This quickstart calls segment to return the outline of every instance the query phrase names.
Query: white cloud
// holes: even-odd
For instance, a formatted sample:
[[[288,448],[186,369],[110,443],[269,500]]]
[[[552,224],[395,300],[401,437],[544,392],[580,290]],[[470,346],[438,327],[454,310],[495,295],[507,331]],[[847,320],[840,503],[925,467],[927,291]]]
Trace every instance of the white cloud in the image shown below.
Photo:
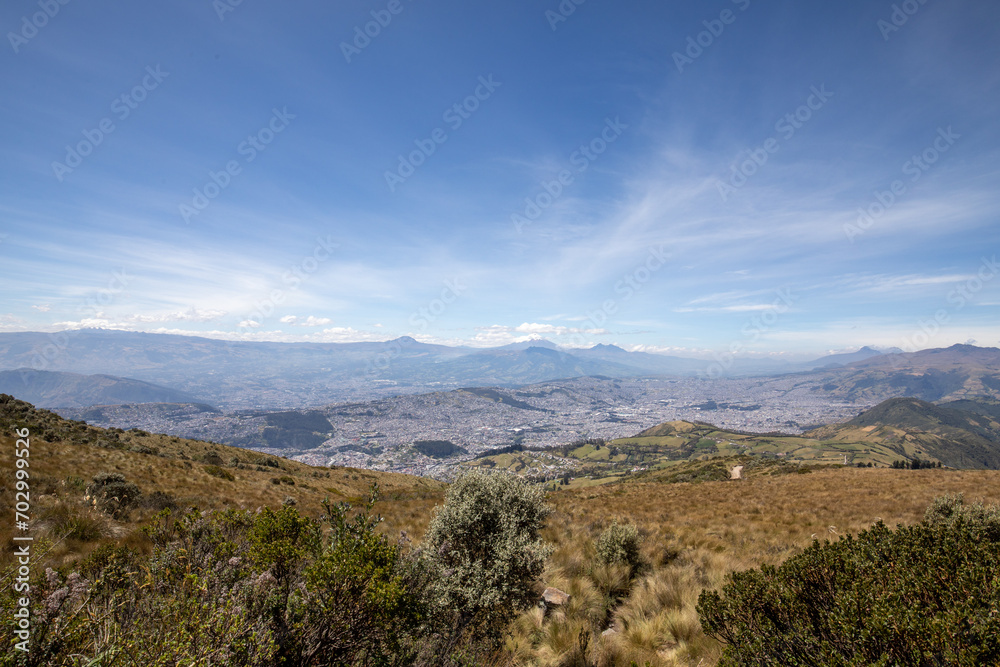
[[[316,317],[311,315],[304,319],[299,318],[298,316],[290,315],[280,318],[280,322],[291,326],[308,327],[318,327],[330,325],[333,321],[329,318],[321,317]]]
[[[521,333],[544,335],[562,336],[574,334],[605,335],[610,334],[608,330],[597,328],[579,328],[537,323],[523,323],[512,330]]]
[[[701,307],[697,308],[685,307],[675,308],[674,312],[682,313],[697,312],[754,312],[765,311],[776,307],[772,302],[771,304],[747,304],[726,306],[714,307]]]
[[[117,325],[110,320],[102,317],[103,313],[98,313],[96,317],[86,318],[76,321],[71,321],[55,322],[54,327],[58,329],[72,329],[93,328],[116,329],[124,329],[128,327]]]
[[[90,328],[100,328],[120,330],[144,330],[140,325],[175,322],[183,322],[202,323],[214,321],[223,317],[228,313],[218,310],[205,310],[192,307],[186,310],[169,313],[151,314],[133,314],[117,317],[102,311],[97,313],[93,316],[76,321],[64,321],[55,323],[56,327],[69,329]]]
[[[620,347],[630,352],[643,352],[671,356],[697,358],[708,357],[712,351],[707,349],[699,348],[691,348],[679,346],[665,346],[642,344],[621,344]]]
[[[893,275],[885,274],[875,274],[861,275],[853,274],[845,277],[839,282],[845,287],[854,291],[864,293],[909,292],[915,292],[914,288],[962,283],[976,276],[969,274],[926,275],[914,274]]]
[[[476,327],[477,333],[469,343],[478,346],[492,347],[537,340],[544,338],[555,338],[556,342],[565,343],[569,346],[592,346],[594,342],[583,342],[582,337],[590,337],[611,335],[611,331],[601,328],[581,328],[560,326],[548,324],[526,322],[515,327],[503,325],[493,325],[485,327]],[[558,341],[562,338],[574,336],[572,341]]]
[[[48,312],[52,309],[50,304],[42,304],[40,305],[32,305],[31,308],[37,310],[41,312]]]
[[[25,321],[11,314],[0,315],[0,331],[14,331],[23,330]]]
[[[333,327],[309,336],[308,340],[316,342],[329,342],[333,343],[348,342],[381,342],[385,340],[385,335],[380,333],[372,332],[365,332],[349,327]]]
[[[218,320],[228,314],[224,311],[218,310],[199,309],[192,307],[186,310],[167,313],[148,315],[129,315],[119,321],[126,323],[151,323],[174,322],[196,322],[200,323]]]

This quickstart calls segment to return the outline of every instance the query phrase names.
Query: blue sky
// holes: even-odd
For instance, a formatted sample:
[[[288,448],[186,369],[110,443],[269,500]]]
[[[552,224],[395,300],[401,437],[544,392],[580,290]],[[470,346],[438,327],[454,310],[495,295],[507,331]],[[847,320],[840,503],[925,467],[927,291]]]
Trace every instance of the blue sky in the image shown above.
[[[925,348],[969,341],[1000,345],[1000,269],[993,262],[1000,235],[1000,4],[987,0],[830,3],[750,0],[693,2],[354,0],[342,3],[211,0],[147,3],[17,0],[3,5],[0,118],[0,331],[44,331],[89,326],[258,340],[359,341],[410,335],[427,342],[487,346],[539,336],[574,347],[602,343],[686,355],[732,349],[741,354],[814,354],[871,345]]]

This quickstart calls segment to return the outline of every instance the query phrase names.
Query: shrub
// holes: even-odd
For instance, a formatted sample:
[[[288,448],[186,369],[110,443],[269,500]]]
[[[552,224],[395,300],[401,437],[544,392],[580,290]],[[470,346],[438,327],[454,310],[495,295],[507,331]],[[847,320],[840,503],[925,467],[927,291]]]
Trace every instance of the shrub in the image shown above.
[[[728,644],[719,665],[862,665],[976,665],[1000,663],[1000,617],[996,612],[1000,591],[1000,513],[997,508],[965,507],[961,498],[945,498],[935,501],[920,524],[890,530],[881,522],[856,536],[814,545],[777,568],[769,567],[733,574],[721,592],[702,592],[697,606],[706,633]]]
[[[87,494],[99,509],[117,519],[122,519],[127,517],[129,510],[135,507],[142,494],[138,486],[130,482],[120,473],[101,473],[93,478],[93,483],[87,487]]]
[[[538,600],[535,587],[551,549],[538,534],[550,510],[545,504],[542,489],[514,476],[473,471],[460,476],[448,489],[444,505],[438,508],[424,541],[427,558],[439,574],[431,592],[434,605],[459,633],[469,631],[472,636],[492,642],[499,641],[511,620]]]
[[[279,583],[283,583],[288,576],[297,570],[300,563],[309,556],[318,554],[320,544],[320,533],[318,524],[309,518],[300,516],[295,507],[285,506],[278,510],[264,509],[256,515],[248,534],[250,546],[250,559],[261,568],[270,570]]]
[[[640,541],[638,530],[635,524],[620,524],[614,520],[611,525],[600,534],[595,546],[598,560],[606,564],[623,564],[627,566],[635,573],[640,565],[640,555],[639,551]]]
[[[207,464],[216,466],[220,466],[224,464],[224,459],[216,452],[212,451],[204,453],[200,458],[203,462]]]
[[[206,473],[212,476],[229,481],[234,481],[235,479],[234,475],[229,471],[216,465],[206,465],[204,469]]]
[[[382,518],[371,513],[378,496],[378,488],[374,485],[367,504],[350,522],[347,517],[350,507],[347,503],[332,504],[325,501],[326,519],[331,529],[330,546],[305,570],[304,577],[307,587],[301,644],[303,653],[313,657],[317,664],[362,664],[396,665],[411,664],[412,651],[407,641],[421,620],[421,605],[400,569],[400,549],[375,530]]]
[[[126,547],[109,544],[104,544],[93,551],[80,565],[80,573],[95,584],[95,594],[104,594],[126,588],[131,584],[133,576],[139,571],[139,557],[135,551]]]
[[[170,494],[159,490],[145,496],[140,503],[142,507],[153,509],[159,511],[166,509],[175,509],[179,506],[176,498]]]

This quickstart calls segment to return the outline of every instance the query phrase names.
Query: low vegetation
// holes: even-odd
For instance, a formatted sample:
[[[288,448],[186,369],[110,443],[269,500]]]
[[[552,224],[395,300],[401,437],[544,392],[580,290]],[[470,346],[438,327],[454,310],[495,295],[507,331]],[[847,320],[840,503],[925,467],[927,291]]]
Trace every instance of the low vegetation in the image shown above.
[[[35,568],[29,573],[31,633],[22,653],[9,646],[21,666],[218,664],[303,667],[326,665],[439,665],[480,664],[493,656],[513,615],[533,603],[533,589],[548,553],[537,533],[547,510],[537,489],[516,478],[473,474],[456,482],[431,526],[426,549],[411,550],[376,530],[382,519],[372,513],[379,494],[375,485],[365,506],[354,512],[348,503],[325,503],[321,521],[302,515],[292,504],[272,509],[203,512],[193,508],[179,515],[164,509],[143,531],[145,544],[104,544],[71,569]],[[0,612],[8,625],[14,621],[20,595],[9,585],[0,598]],[[3,571],[4,582],[14,582],[19,566],[12,560]],[[101,476],[102,487],[124,484],[119,475]]]
[[[922,523],[891,530],[881,521],[858,535],[833,542],[816,543],[776,568],[768,566],[731,575],[722,591],[702,592],[698,606],[705,632],[727,644],[719,665],[932,665],[983,665],[1000,663],[1000,615],[996,609],[1000,594],[1000,509],[965,505],[960,498],[941,498],[930,507]]]

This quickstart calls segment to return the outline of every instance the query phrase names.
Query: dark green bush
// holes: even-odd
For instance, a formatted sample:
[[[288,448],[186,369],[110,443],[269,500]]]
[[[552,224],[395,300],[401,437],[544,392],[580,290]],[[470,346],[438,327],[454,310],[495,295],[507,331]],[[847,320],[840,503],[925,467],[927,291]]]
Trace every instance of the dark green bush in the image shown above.
[[[352,520],[348,520],[349,505],[324,503],[331,533],[329,545],[304,571],[307,594],[303,602],[299,641],[302,652],[313,657],[317,664],[410,665],[415,651],[414,634],[421,622],[423,605],[418,591],[411,587],[401,568],[401,551],[375,530],[381,518],[371,513],[378,494],[374,488],[368,503]]]
[[[204,453],[203,455],[199,457],[204,463],[215,466],[220,466],[224,464],[223,458],[216,452],[213,451]]]
[[[87,484],[83,478],[75,475],[70,475],[65,480],[66,487],[71,490],[81,492],[85,491]]]
[[[120,473],[101,473],[93,478],[93,482],[87,488],[87,495],[95,504],[97,508],[117,519],[127,518],[129,510],[136,506],[142,494],[138,486],[130,482]]]
[[[727,644],[720,665],[982,665],[1000,663],[1000,513],[996,508],[964,505],[960,497],[937,499],[920,524],[891,530],[880,522],[856,537],[848,536],[836,542],[815,542],[806,551],[781,565],[733,574],[721,592],[703,592],[697,605],[705,632]]]
[[[157,490],[143,497],[140,504],[143,507],[156,510],[175,509],[179,506],[176,498],[172,495],[163,491]]]
[[[229,471],[217,465],[208,465],[204,467],[206,473],[212,476],[229,481],[234,481],[235,479],[234,475]]]

